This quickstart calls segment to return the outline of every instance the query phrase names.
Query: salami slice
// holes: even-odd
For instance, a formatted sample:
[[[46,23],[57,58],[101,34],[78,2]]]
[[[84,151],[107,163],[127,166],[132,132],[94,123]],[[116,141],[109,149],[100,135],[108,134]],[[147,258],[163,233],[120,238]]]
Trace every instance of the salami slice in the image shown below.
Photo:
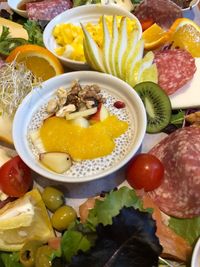
[[[45,1],[28,3],[26,5],[26,9],[28,14],[28,18],[31,20],[50,20],[52,19],[59,14],[72,7],[72,4],[70,0],[43,0]]]
[[[169,215],[181,218],[191,218],[200,215],[200,127],[191,126],[183,128],[177,130],[164,139],[148,152],[159,158],[165,167],[164,180],[160,187],[148,193],[148,194],[159,207],[164,212]]]
[[[191,55],[190,53],[184,50],[178,49],[175,49],[171,50],[167,50],[159,51],[155,52],[155,56],[154,61],[156,64],[158,71],[158,83],[165,92],[169,95],[173,94],[174,93],[180,88],[193,78],[193,76],[196,70],[195,60]]]
[[[134,13],[138,18],[140,21],[145,20],[151,19],[163,28],[168,29],[176,19],[182,17],[182,12],[181,8],[171,1],[169,0],[145,0],[141,2],[141,3],[136,9]]]

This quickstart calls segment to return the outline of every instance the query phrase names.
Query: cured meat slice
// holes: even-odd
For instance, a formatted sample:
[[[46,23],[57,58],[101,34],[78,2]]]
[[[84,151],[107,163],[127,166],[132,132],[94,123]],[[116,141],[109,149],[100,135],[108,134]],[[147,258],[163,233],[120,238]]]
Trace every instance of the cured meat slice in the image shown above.
[[[185,218],[191,218],[200,215],[200,127],[192,126],[183,128],[177,130],[164,139],[148,152],[159,158],[165,167],[165,170],[163,182],[160,187],[148,193],[148,194],[163,212],[174,217]]]
[[[72,2],[69,0],[43,0],[45,1],[28,3],[26,5],[26,9],[28,14],[28,18],[31,20],[50,20],[52,19],[59,14],[72,7]]]
[[[174,49],[172,50],[164,50],[155,52],[155,56],[154,61],[156,64],[158,71],[158,83],[163,90],[169,95],[173,94],[190,80],[191,80],[196,70],[195,60],[191,55],[190,53],[184,50],[178,49]]]
[[[140,21],[145,20],[151,19],[163,28],[168,29],[176,19],[182,17],[182,12],[181,8],[171,1],[169,0],[144,0],[136,9],[134,13],[138,18]]]
[[[186,262],[187,260],[191,255],[192,249],[190,245],[185,239],[178,235],[170,228],[164,223],[164,220],[161,212],[157,205],[153,202],[151,198],[150,199],[147,195],[143,195],[143,207],[146,208],[153,208],[153,212],[152,216],[154,220],[155,218],[157,228],[156,233],[156,234],[159,238],[161,246],[163,247],[163,251],[162,254],[173,258],[182,260],[182,261]]]

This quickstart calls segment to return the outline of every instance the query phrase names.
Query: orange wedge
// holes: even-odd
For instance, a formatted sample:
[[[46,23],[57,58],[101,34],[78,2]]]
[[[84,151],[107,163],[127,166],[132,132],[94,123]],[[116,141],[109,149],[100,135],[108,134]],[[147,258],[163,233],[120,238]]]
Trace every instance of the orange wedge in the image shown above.
[[[152,50],[157,48],[165,43],[168,39],[168,33],[159,26],[158,24],[154,23],[154,24],[143,32],[142,36],[144,40],[145,49],[148,50]]]
[[[24,62],[29,70],[31,70],[33,74],[37,77],[42,79],[44,81],[50,78],[63,73],[64,71],[62,66],[59,60],[50,52],[46,49],[40,46],[36,45],[31,45],[27,44],[29,45],[23,45],[18,47],[14,49],[6,59],[6,62],[11,62],[15,60],[18,62]]]
[[[169,32],[170,38],[170,42],[174,43],[173,44],[172,47],[178,47],[186,50],[191,53],[192,57],[200,57],[200,27],[193,21],[189,19],[185,18],[179,18],[174,22],[170,28]]]

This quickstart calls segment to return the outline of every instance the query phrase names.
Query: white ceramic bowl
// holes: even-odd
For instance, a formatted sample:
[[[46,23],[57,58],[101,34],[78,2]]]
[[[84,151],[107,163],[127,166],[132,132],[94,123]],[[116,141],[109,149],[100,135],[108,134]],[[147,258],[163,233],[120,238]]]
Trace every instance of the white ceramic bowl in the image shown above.
[[[22,0],[7,0],[7,2],[10,8],[18,14],[26,18],[28,17],[27,12],[26,10],[19,9],[19,4],[22,3]]]
[[[30,168],[39,174],[50,179],[63,182],[77,183],[91,181],[108,175],[116,171],[128,162],[138,150],[143,140],[146,129],[146,113],[142,101],[136,92],[125,82],[111,75],[92,71],[81,71],[77,72],[66,73],[48,80],[42,84],[42,88],[35,88],[23,101],[16,113],[13,124],[13,138],[15,147],[19,155]],[[34,154],[33,149],[27,137],[31,127],[34,127],[35,120],[37,125],[39,119],[38,112],[53,96],[56,90],[61,86],[70,87],[71,82],[76,79],[80,80],[80,84],[98,84],[102,90],[108,94],[109,96],[105,104],[110,102],[107,107],[110,112],[116,114],[118,118],[128,120],[129,128],[123,136],[118,138],[115,140],[116,148],[113,153],[105,157],[95,159],[86,161],[75,162],[69,170],[63,174],[57,174],[45,168],[38,160],[38,155]],[[113,103],[117,100],[122,100],[126,105],[125,109],[118,109],[114,108]]]
[[[192,257],[191,266],[192,267],[200,267],[200,238],[199,238],[195,246]]]
[[[46,47],[49,50],[56,56],[60,59],[63,64],[68,67],[75,70],[84,70],[89,69],[89,66],[84,62],[67,59],[67,58],[62,56],[58,56],[55,52],[55,48],[58,47],[54,38],[52,32],[55,26],[62,23],[73,23],[77,25],[81,22],[84,24],[88,23],[86,22],[97,23],[100,16],[104,15],[116,15],[125,16],[131,19],[135,19],[138,26],[140,33],[140,37],[142,34],[142,30],[141,25],[138,19],[131,13],[124,9],[114,5],[101,5],[95,4],[97,5],[87,5],[73,8],[66,11],[57,16],[51,21],[49,22],[44,31],[43,36],[43,40]]]

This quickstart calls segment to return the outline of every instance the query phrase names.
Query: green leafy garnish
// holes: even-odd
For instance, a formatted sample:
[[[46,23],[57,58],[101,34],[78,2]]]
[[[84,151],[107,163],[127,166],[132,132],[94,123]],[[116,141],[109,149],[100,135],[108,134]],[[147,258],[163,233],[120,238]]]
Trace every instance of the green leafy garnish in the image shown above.
[[[100,222],[104,225],[108,225],[112,224],[112,218],[119,214],[120,210],[124,207],[129,207],[134,206],[134,208],[141,210],[143,210],[142,202],[136,195],[134,190],[129,189],[129,188],[124,186],[120,188],[120,189],[116,191],[112,191],[108,194],[106,195],[105,199],[101,200],[96,200],[94,209],[90,210],[89,215],[87,221],[91,226],[96,227]]]
[[[185,112],[183,110],[179,110],[178,113],[174,114],[172,112],[170,123],[176,125],[182,125],[184,121],[185,116]]]
[[[171,217],[169,221],[169,227],[174,230],[177,234],[181,236],[185,239],[192,245],[194,245],[194,244],[200,235],[200,216],[198,217],[197,217],[189,219],[183,219],[175,218]]]
[[[91,246],[91,243],[87,236],[77,231],[70,230],[65,232],[62,238],[61,244],[62,250],[62,252],[67,262],[70,262],[73,256],[76,255],[79,250],[83,251],[84,252],[89,250]]]
[[[39,25],[36,21],[28,20],[27,21],[23,26],[25,30],[26,28],[26,30],[28,34],[28,41],[30,44],[34,44],[42,46],[44,46],[43,40],[43,36],[41,28]]]
[[[73,3],[73,5],[74,7],[88,4],[94,4],[101,3],[101,0],[74,0]]]
[[[9,253],[5,252],[1,252],[0,255],[0,266],[3,267],[23,267],[23,266],[19,261],[19,253],[17,252]]]
[[[8,27],[4,26],[3,25],[2,32],[0,38],[0,42],[3,41],[8,38],[9,34],[10,34],[9,29]]]

